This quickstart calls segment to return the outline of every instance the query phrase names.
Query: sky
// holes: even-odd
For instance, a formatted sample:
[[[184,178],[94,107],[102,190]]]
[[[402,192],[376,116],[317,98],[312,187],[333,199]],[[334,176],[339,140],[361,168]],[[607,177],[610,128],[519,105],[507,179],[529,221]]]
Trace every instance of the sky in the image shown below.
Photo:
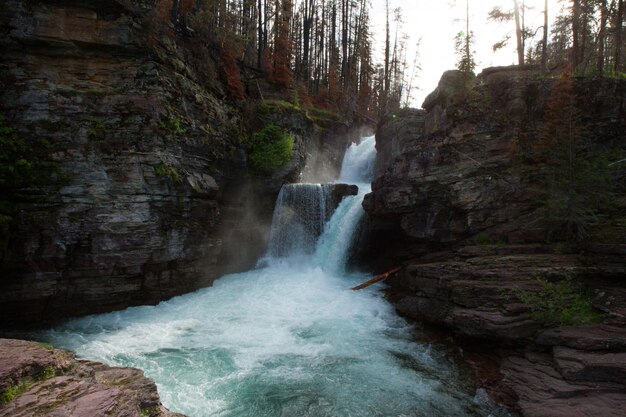
[[[416,73],[413,89],[411,107],[420,107],[427,95],[435,89],[443,71],[456,68],[457,58],[455,54],[454,38],[457,33],[464,30],[465,0],[390,0],[390,10],[401,6],[404,30],[410,37],[408,43],[410,47],[407,61],[412,64],[415,54],[415,45],[421,37],[419,52],[419,64],[422,70]],[[498,5],[504,10],[513,9],[513,0],[469,0],[470,10],[470,30],[474,31],[475,41],[474,48],[477,65],[477,73],[486,67],[509,65],[517,63],[517,54],[515,49],[514,22],[496,23],[487,20],[488,11]],[[371,0],[373,9],[372,18],[372,25],[378,52],[382,60],[385,25],[385,0]],[[526,0],[526,5],[535,8],[526,12],[526,25],[535,28],[543,24],[543,8],[544,0]],[[513,36],[506,47],[496,53],[492,52],[492,45],[502,39],[508,33]],[[551,21],[560,9],[557,0],[549,0],[549,17]]]

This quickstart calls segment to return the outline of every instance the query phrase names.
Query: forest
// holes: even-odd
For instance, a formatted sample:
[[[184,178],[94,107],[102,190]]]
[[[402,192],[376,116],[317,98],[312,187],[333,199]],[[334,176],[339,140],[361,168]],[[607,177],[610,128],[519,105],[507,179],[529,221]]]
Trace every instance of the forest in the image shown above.
[[[626,404],[626,54],[622,0],[4,0],[0,2],[0,381],[0,416],[271,417],[331,416],[623,417]]]
[[[152,14],[156,30],[170,30],[162,21],[170,20],[177,32],[202,39],[206,44],[215,40],[225,64],[225,76],[233,98],[241,100],[252,87],[260,91],[258,80],[262,79],[284,92],[295,91],[304,102],[375,118],[409,103],[415,78],[415,71],[419,69],[419,48],[415,56],[407,56],[409,37],[400,7],[392,9],[386,0],[384,39],[376,41],[371,26],[371,0],[159,0]],[[579,75],[620,75],[625,69],[623,30],[624,0],[562,0],[560,10],[549,10],[547,0],[542,11],[544,17],[543,26],[530,27],[525,16],[530,11],[523,0],[513,0],[508,7],[494,7],[483,21],[469,21],[470,0],[465,0],[467,14],[456,39],[459,69],[468,72],[475,70],[472,27],[492,21],[509,22],[514,28],[515,40],[509,46],[508,37],[492,46],[494,51],[500,48],[516,48],[519,65],[535,65],[546,71],[573,72]],[[383,50],[376,50],[379,41]]]

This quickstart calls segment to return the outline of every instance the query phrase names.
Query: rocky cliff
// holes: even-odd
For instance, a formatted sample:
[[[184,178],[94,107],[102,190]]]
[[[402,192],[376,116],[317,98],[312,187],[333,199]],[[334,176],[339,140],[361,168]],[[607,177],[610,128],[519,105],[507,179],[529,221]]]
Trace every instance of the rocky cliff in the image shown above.
[[[41,344],[19,340],[0,339],[0,416],[82,416],[87,417],[108,416],[131,417],[185,417],[180,414],[170,412],[161,404],[155,383],[144,376],[141,370],[130,368],[117,368],[94,362],[75,359],[73,354]]]
[[[322,143],[342,144],[339,134],[323,141],[325,131],[346,132],[346,123],[340,120],[321,129],[316,121],[298,114],[295,121],[283,116],[279,123],[296,136],[292,161],[269,178],[258,178],[247,170],[245,145],[258,111],[236,107],[220,77],[220,55],[215,46],[199,41],[187,27],[182,31],[166,20],[155,27],[153,1],[79,1],[67,0],[33,1],[10,0],[0,3],[0,116],[3,164],[10,168],[11,185],[3,180],[0,213],[2,279],[0,283],[0,312],[3,326],[26,322],[39,324],[58,318],[113,310],[139,304],[153,303],[209,285],[224,272],[247,269],[263,251],[273,203],[282,183],[299,179],[309,154]]]
[[[546,209],[545,194],[537,192],[549,182],[543,174],[551,164],[530,158],[528,150],[537,146],[559,81],[528,69],[498,68],[485,71],[468,91],[462,88],[461,75],[455,72],[445,73],[437,90],[426,99],[423,110],[406,110],[387,117],[377,131],[377,177],[363,205],[369,215],[369,235],[365,258],[384,253],[375,266],[381,269],[401,264],[404,270],[389,280],[389,295],[401,313],[409,317],[451,329],[465,349],[467,358],[475,364],[480,386],[487,388],[495,401],[518,407],[524,416],[618,416],[626,405],[624,380],[626,357],[626,232],[624,220],[624,168],[618,164],[611,165],[611,180],[615,185],[610,203],[596,212],[595,220],[583,242],[551,238],[543,221]],[[623,159],[626,127],[626,82],[614,79],[573,79],[574,100],[581,111],[579,118],[593,149],[611,153],[613,162]],[[569,310],[574,300],[587,300],[602,316],[589,318],[587,325],[555,328],[538,316],[540,301],[557,294],[568,293],[563,302]],[[601,199],[602,184],[589,192]]]

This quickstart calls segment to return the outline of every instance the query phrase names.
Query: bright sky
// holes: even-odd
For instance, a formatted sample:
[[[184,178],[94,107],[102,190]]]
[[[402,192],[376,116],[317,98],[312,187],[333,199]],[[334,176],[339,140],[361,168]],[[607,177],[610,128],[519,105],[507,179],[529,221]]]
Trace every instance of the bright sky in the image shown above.
[[[413,83],[412,107],[420,107],[424,99],[436,86],[443,72],[456,67],[457,59],[454,48],[454,38],[457,33],[464,30],[465,0],[438,0],[390,0],[390,10],[401,6],[404,25],[404,31],[410,35],[409,44],[411,48],[406,61],[412,64],[415,53],[415,45],[421,36],[420,55],[419,62],[422,69]],[[513,0],[469,0],[470,10],[470,30],[474,31],[475,39],[474,49],[476,53],[477,73],[486,67],[516,64],[517,60],[514,33],[514,22],[497,23],[487,20],[488,11],[498,4],[504,10],[513,9]],[[385,0],[372,0],[373,11],[372,28],[378,45],[377,51],[382,57],[385,25]],[[536,28],[543,24],[543,10],[544,0],[526,0],[526,5],[535,8],[526,12],[526,26]],[[513,36],[505,48],[496,53],[492,53],[492,45],[503,38],[508,32]],[[549,19],[553,19],[560,9],[557,0],[549,0]]]

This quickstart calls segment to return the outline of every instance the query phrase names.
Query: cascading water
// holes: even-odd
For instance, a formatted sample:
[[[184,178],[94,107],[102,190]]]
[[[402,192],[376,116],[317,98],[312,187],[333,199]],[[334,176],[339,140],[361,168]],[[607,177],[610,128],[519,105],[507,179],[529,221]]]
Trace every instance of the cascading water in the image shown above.
[[[296,253],[306,254],[312,252],[315,248],[315,244],[323,230],[326,219],[326,205],[327,189],[319,184],[290,184],[282,187],[277,200],[273,217],[268,248],[268,257],[274,258]]]
[[[288,235],[292,232],[320,234],[323,222],[316,213],[324,213],[318,203],[301,202],[312,217],[291,230],[275,225],[269,261],[262,268],[221,278],[211,287],[152,306],[135,307],[122,311],[74,320],[37,336],[55,345],[74,350],[82,357],[115,365],[139,367],[155,380],[164,403],[169,409],[192,416],[272,417],[425,416],[472,416],[488,414],[466,394],[455,367],[434,349],[414,341],[414,329],[398,316],[375,287],[358,293],[347,289],[368,278],[362,275],[345,273],[343,267],[355,228],[362,214],[361,201],[368,188],[374,156],[373,138],[366,138],[359,147],[353,145],[347,153],[341,180],[361,183],[360,195],[345,198],[325,227],[314,251],[307,237]],[[294,237],[299,252],[311,253],[289,263],[288,249]],[[280,213],[278,208],[276,221],[301,221]],[[283,209],[293,193],[289,189],[281,196]],[[307,186],[311,194],[320,192],[317,186]],[[273,253],[284,258],[273,260]]]

